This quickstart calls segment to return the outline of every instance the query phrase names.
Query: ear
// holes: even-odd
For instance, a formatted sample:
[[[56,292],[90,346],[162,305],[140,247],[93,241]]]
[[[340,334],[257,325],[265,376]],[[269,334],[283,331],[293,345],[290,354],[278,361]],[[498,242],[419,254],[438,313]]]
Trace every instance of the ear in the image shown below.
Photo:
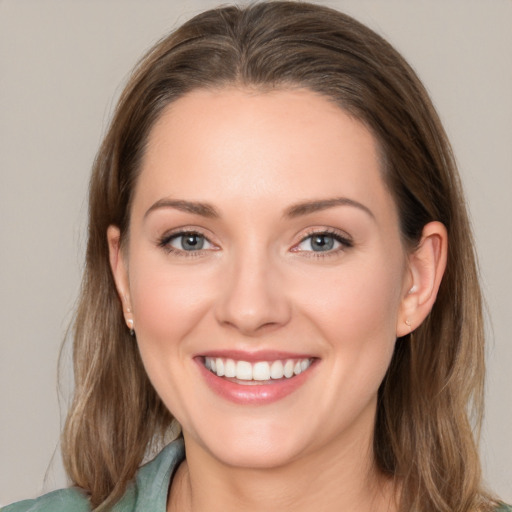
[[[116,226],[112,225],[107,228],[107,237],[109,249],[109,256],[110,264],[117,291],[123,307],[123,311],[126,323],[130,330],[134,330],[134,322],[131,304],[129,283],[128,274],[128,268],[123,254],[121,250],[120,241],[120,229]]]
[[[396,330],[397,337],[407,335],[419,326],[427,316],[433,307],[446,266],[448,246],[448,238],[445,226],[439,222],[430,222],[423,228],[422,235],[419,245],[408,256],[409,275],[405,281]]]

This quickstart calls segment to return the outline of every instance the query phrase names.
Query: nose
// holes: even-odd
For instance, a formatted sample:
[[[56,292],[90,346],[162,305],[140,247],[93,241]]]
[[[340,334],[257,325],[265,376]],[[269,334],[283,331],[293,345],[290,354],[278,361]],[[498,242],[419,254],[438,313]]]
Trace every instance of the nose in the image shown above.
[[[266,332],[272,331],[287,324],[290,320],[292,307],[286,293],[286,288],[277,264],[271,262],[272,258],[264,252],[257,254],[253,251],[246,251],[244,255],[239,255],[235,260],[231,262],[229,270],[223,275],[223,280],[215,311],[216,319],[221,325],[235,329],[247,336],[258,336]]]

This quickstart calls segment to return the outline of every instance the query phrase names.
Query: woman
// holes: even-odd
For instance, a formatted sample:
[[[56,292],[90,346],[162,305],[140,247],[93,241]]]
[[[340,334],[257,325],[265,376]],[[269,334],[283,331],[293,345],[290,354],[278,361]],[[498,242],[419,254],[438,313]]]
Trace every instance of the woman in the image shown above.
[[[413,71],[384,40],[347,16],[325,8],[289,1],[209,11],[191,20],[160,43],[143,60],[125,90],[97,158],[91,183],[87,264],[75,329],[75,395],[63,436],[64,460],[75,487],[4,510],[207,510],[324,510],[469,511],[508,510],[483,492],[476,448],[467,406],[479,412],[482,398],[483,352],[481,305],[471,238],[462,193],[446,136],[428,97]],[[175,417],[183,434],[141,470],[142,460],[168,436]]]

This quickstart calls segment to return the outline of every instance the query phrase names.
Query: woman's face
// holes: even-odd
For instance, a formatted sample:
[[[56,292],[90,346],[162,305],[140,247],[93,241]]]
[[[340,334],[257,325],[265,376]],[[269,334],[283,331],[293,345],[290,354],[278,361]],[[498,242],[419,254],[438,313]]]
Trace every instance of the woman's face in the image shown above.
[[[411,283],[406,254],[402,247],[395,204],[382,179],[375,140],[366,128],[326,99],[307,90],[264,93],[235,89],[192,92],[170,105],[153,128],[134,195],[128,245],[117,261],[114,227],[109,232],[116,281],[126,307],[130,307],[140,351],[147,372],[160,397],[182,425],[187,446],[226,464],[249,467],[273,467],[317,454],[370,446],[375,418],[377,392],[391,359],[399,324],[403,324],[402,302]]]

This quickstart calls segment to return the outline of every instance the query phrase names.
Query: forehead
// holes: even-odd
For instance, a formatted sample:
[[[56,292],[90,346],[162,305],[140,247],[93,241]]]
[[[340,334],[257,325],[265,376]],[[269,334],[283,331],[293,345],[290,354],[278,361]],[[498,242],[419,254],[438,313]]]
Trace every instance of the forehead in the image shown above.
[[[231,88],[216,90],[199,90],[189,93],[166,108],[150,133],[136,195],[146,203],[163,195],[208,202],[239,199],[256,207],[267,203],[272,205],[340,194],[370,203],[381,202],[383,207],[389,207],[391,199],[382,180],[379,154],[375,139],[364,124],[350,116],[331,101],[309,90],[283,90],[263,92]]]

